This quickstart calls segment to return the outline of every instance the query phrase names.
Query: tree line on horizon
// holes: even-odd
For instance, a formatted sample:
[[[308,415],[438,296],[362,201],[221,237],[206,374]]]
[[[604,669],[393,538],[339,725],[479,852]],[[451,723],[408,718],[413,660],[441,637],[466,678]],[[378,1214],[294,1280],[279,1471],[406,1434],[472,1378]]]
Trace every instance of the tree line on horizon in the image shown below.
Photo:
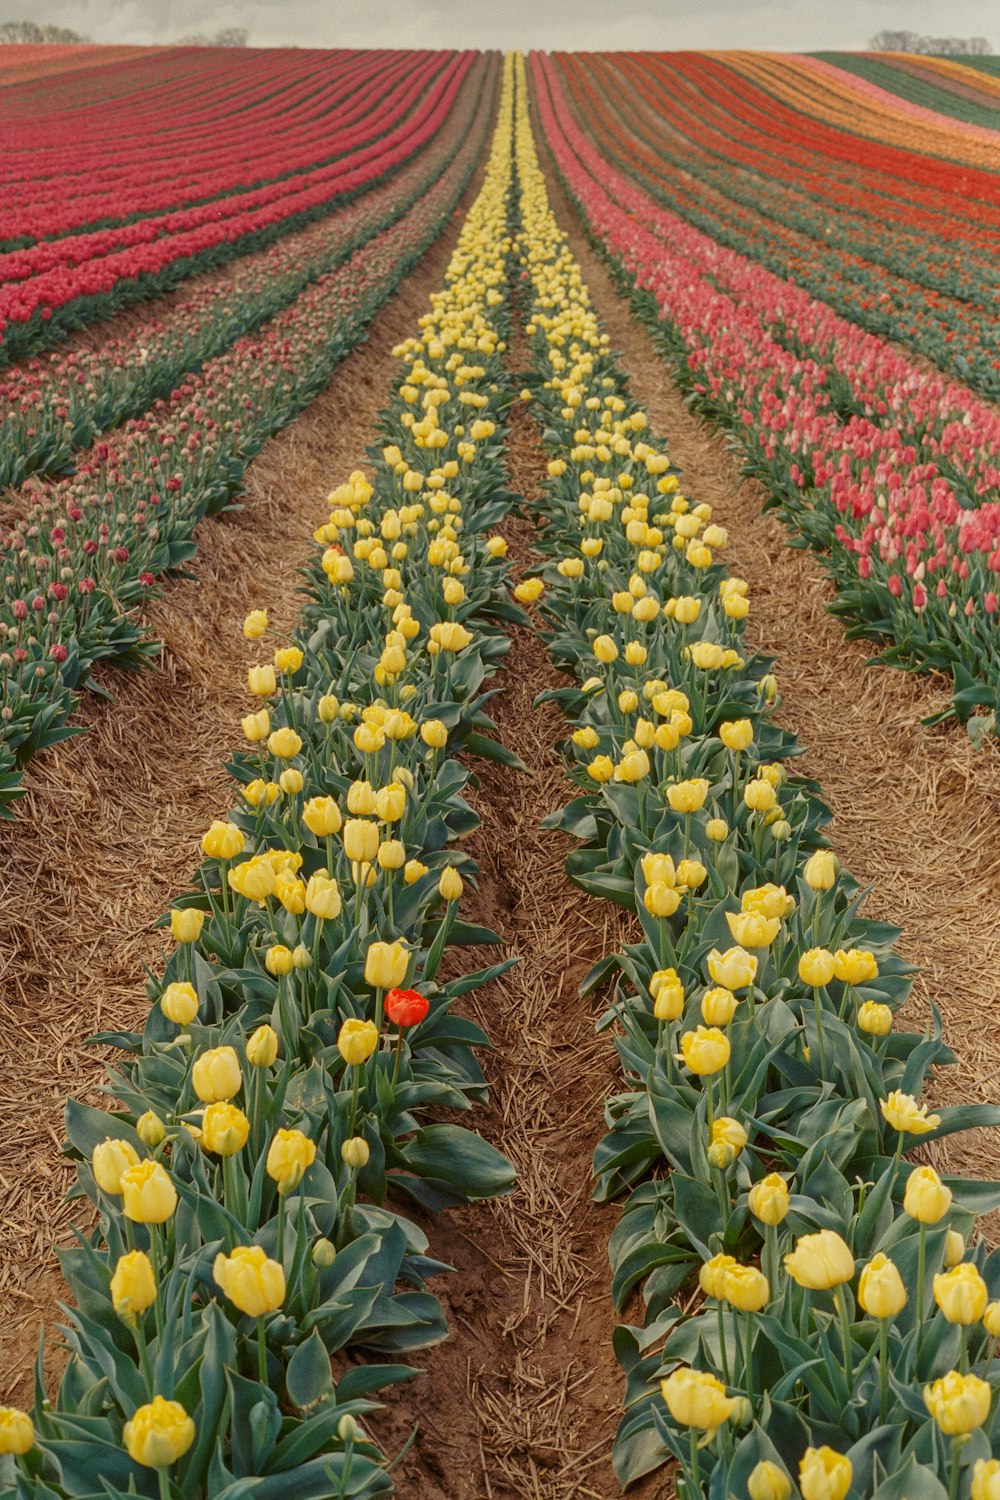
[[[0,44],[89,44],[93,39],[68,28],[51,25],[40,25],[32,21],[21,20],[0,23]],[[246,28],[230,27],[219,30],[212,36],[199,33],[183,36],[163,45],[178,46],[243,47],[248,45],[249,32]]]
[[[982,37],[965,38],[924,36],[908,30],[883,30],[871,39],[868,45],[869,51],[887,51],[925,55],[966,56],[992,55],[993,49],[988,40]]]

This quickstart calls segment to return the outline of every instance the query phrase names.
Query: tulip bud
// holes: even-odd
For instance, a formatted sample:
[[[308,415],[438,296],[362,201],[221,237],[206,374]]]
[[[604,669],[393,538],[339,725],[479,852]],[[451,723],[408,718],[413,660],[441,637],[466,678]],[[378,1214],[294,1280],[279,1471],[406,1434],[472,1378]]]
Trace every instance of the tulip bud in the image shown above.
[[[116,1196],[122,1193],[121,1178],[129,1168],[139,1165],[140,1158],[132,1145],[126,1140],[108,1138],[94,1149],[91,1161],[91,1167],[96,1182],[101,1191]]]
[[[336,1248],[332,1242],[325,1238],[319,1238],[312,1247],[311,1256],[313,1264],[319,1269],[326,1269],[333,1265],[336,1258]]]
[[[859,1006],[857,1014],[857,1022],[859,1029],[867,1034],[879,1037],[888,1035],[892,1027],[892,1011],[890,1006],[873,1001],[865,1001]]]
[[[176,1025],[183,1026],[190,1024],[198,1014],[200,1004],[198,995],[192,984],[186,981],[175,981],[168,985],[160,998],[160,1009],[167,1018]]]
[[[709,839],[716,842],[722,842],[728,837],[729,829],[727,824],[723,818],[711,818],[706,825],[706,833]]]
[[[247,1042],[246,1053],[248,1063],[256,1067],[271,1067],[276,1060],[278,1049],[278,1036],[272,1027],[265,1023],[255,1030]]]
[[[340,1419],[337,1429],[338,1438],[346,1445],[352,1443],[363,1435],[360,1427],[355,1418],[349,1412]]]
[[[778,1173],[772,1173],[752,1185],[748,1195],[748,1205],[751,1213],[764,1224],[773,1226],[781,1223],[785,1218],[789,1210],[789,1191],[787,1183]]]
[[[966,1249],[965,1240],[957,1230],[948,1230],[946,1237],[944,1256],[944,1265],[946,1269],[950,1269],[962,1262]]]
[[[751,1472],[747,1482],[747,1487],[750,1500],[789,1500],[792,1488],[790,1480],[785,1471],[771,1460],[760,1460]]]
[[[370,1158],[370,1149],[367,1141],[362,1137],[351,1137],[342,1144],[341,1151],[342,1158],[346,1165],[353,1170],[361,1170],[366,1166]]]
[[[831,850],[816,850],[806,864],[803,871],[803,877],[813,891],[830,890],[836,882],[840,868],[838,859]]]
[[[136,1122],[136,1132],[143,1144],[152,1149],[159,1145],[166,1136],[166,1128],[163,1122],[152,1110],[148,1110]]]
[[[902,1310],[907,1300],[907,1294],[897,1267],[884,1253],[878,1252],[863,1269],[859,1278],[858,1295],[859,1305],[871,1316],[881,1320],[894,1317]]]
[[[850,1459],[825,1445],[819,1448],[808,1447],[800,1463],[799,1486],[803,1500],[844,1500],[851,1485],[853,1469]]]

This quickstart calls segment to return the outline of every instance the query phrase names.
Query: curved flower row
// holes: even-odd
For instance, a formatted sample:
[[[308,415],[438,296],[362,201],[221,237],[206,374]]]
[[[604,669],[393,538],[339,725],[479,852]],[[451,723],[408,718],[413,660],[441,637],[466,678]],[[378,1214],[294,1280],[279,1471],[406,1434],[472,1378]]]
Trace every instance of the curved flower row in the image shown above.
[[[247,673],[254,709],[242,720],[246,746],[231,762],[241,802],[206,832],[197,882],[169,913],[175,951],[149,988],[153,1004],[142,1033],[110,1037],[127,1055],[110,1074],[115,1115],[71,1102],[66,1118],[80,1186],[96,1211],[97,1228],[61,1257],[73,1300],[63,1329],[70,1356],[56,1394],[29,1414],[0,1410],[1,1487],[27,1500],[90,1495],[315,1497],[388,1495],[387,1467],[361,1425],[377,1389],[416,1373],[400,1358],[445,1336],[444,1314],[424,1281],[445,1267],[428,1256],[425,1235],[385,1201],[388,1190],[435,1208],[507,1190],[513,1171],[500,1154],[456,1123],[421,1123],[428,1111],[466,1111],[486,1093],[473,1048],[487,1043],[481,1030],[452,1011],[458,997],[508,967],[443,976],[447,945],[500,941],[459,918],[463,887],[475,867],[449,847],[477,823],[461,792],[469,776],[452,754],[460,745],[506,755],[485,737],[484,685],[506,650],[503,539],[488,534],[508,509],[500,442],[510,392],[504,375],[511,100],[509,78],[484,185],[465,222],[441,292],[398,354],[404,369],[381,423],[386,446],[372,450],[372,479],[358,471],[331,493],[300,629]],[[264,608],[248,615],[243,634],[263,645],[272,633]],[[345,1365],[346,1347],[394,1356],[395,1363]]]
[[[0,256],[4,284],[0,291],[0,354],[8,360],[52,343],[72,330],[177,284],[192,273],[224,264],[239,254],[270,244],[282,234],[298,229],[393,172],[427,145],[445,122],[467,72],[477,65],[469,54],[457,54],[439,70],[434,54],[428,80],[421,69],[401,81],[393,109],[372,106],[364,125],[349,132],[364,143],[341,154],[328,131],[321,133],[326,154],[318,166],[284,175],[268,185],[251,191],[231,183],[226,198],[211,196],[204,204],[90,233],[65,236]],[[142,200],[138,188],[129,197],[133,206]],[[37,209],[31,208],[27,223],[37,222]]]
[[[997,458],[1000,424],[996,411],[949,382],[916,368],[910,360],[796,288],[720,246],[663,211],[609,165],[570,121],[558,91],[545,86],[552,69],[536,58],[539,108],[555,157],[590,229],[637,290],[636,307],[668,346],[700,410],[736,433],[749,470],[760,477],[795,528],[822,551],[839,589],[838,610],[856,621],[855,630],[891,642],[885,658],[896,664],[947,671],[955,678],[954,711],[964,718],[979,704],[994,712],[1000,697],[1000,661],[995,648],[1000,562],[1000,506],[993,498],[1000,480]]]
[[[78,458],[74,450],[89,446],[97,435],[142,412],[155,398],[168,396],[186,373],[195,370],[265,322],[313,282],[409,210],[446,169],[466,135],[478,105],[493,83],[493,68],[470,71],[440,133],[389,181],[370,186],[362,197],[299,234],[282,238],[259,255],[241,257],[232,271],[209,280],[178,305],[145,309],[145,322],[134,322],[125,337],[114,322],[87,347],[24,361],[0,372],[0,490],[20,484],[29,474],[66,473]]]
[[[75,688],[86,684],[93,664],[104,659],[137,666],[156,648],[146,641],[137,608],[157,576],[193,556],[195,530],[203,515],[221,510],[239,490],[245,470],[268,436],[288,423],[320,389],[337,363],[359,339],[375,312],[446,223],[476,164],[486,125],[484,118],[438,181],[402,217],[305,290],[290,306],[185,379],[171,396],[95,445],[71,477],[25,490],[31,507],[0,541],[0,816],[19,792],[23,765],[39,750],[65,736]]]
[[[628,1386],[614,1464],[624,1486],[672,1456],[683,1466],[686,1496],[826,1500],[855,1496],[994,1496],[1000,1481],[995,1339],[1000,1329],[1000,1262],[973,1233],[977,1214],[1000,1202],[1000,1185],[946,1177],[904,1159],[905,1148],[974,1125],[1000,1123],[1000,1109],[966,1106],[930,1111],[918,1100],[930,1068],[953,1060],[939,1033],[906,1032],[894,1019],[910,989],[910,969],[892,949],[896,931],[860,915],[860,891],[822,839],[828,813],[814,786],[785,766],[798,747],[769,717],[778,692],[768,659],[745,656],[744,622],[751,606],[746,581],[727,575],[718,557],[727,537],[707,506],[690,500],[609,351],[579,271],[550,211],[525,112],[520,112],[516,147],[533,371],[525,388],[552,459],[540,516],[544,574],[520,586],[520,597],[540,599],[552,658],[578,682],[553,692],[574,726],[562,749],[578,796],[549,822],[584,841],[566,868],[579,885],[635,913],[634,939],[595,968],[582,992],[613,984],[603,1027],[614,1028],[624,1084],[606,1105],[609,1132],[595,1154],[600,1198],[629,1194],[610,1245],[616,1305],[641,1297],[643,1319],[615,1335]],[[697,1275],[705,1300],[687,1312],[676,1297]]]
[[[1000,393],[1000,359],[995,330],[999,299],[993,272],[998,246],[997,223],[972,223],[963,213],[967,200],[956,205],[934,192],[928,204],[915,181],[884,179],[871,168],[867,142],[859,137],[849,180],[841,163],[825,157],[818,142],[803,137],[801,117],[774,118],[769,100],[722,63],[697,56],[671,58],[567,55],[555,59],[579,118],[599,134],[605,154],[612,154],[656,201],[720,243],[798,285],[868,331],[903,342],[990,398]],[[976,207],[985,216],[995,195],[996,178],[982,184]]]

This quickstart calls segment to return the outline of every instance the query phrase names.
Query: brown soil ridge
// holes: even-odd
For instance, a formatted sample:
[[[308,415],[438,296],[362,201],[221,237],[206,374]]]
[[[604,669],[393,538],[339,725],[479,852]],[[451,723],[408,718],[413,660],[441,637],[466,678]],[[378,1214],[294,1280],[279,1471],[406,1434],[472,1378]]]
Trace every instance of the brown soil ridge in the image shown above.
[[[847,640],[842,625],[827,612],[834,592],[817,557],[789,546],[789,533],[775,515],[761,511],[767,494],[760,484],[741,475],[739,459],[728,442],[692,412],[653,340],[616,289],[605,263],[590,246],[539,135],[550,200],[637,399],[683,472],[682,484],[692,497],[712,504],[716,521],[729,530],[726,564],[750,583],[749,644],[775,660],[781,699],[778,721],[798,733],[808,750],[795,767],[818,781],[835,816],[829,832],[842,862],[870,892],[864,913],[902,927],[901,952],[921,970],[903,1020],[920,1028],[929,1022],[928,1000],[941,1008],[945,1035],[960,1061],[935,1081],[930,1091],[937,1102],[1000,1102],[1000,1013],[996,1004],[1000,953],[1000,746],[993,740],[977,753],[960,725],[926,728],[921,721],[951,702],[947,681],[867,664],[871,647]],[[995,1177],[996,1136],[979,1130],[934,1143],[930,1152],[942,1171]],[[984,1226],[995,1243],[1000,1237],[993,1222]]]
[[[106,669],[97,675],[116,701],[87,698],[75,720],[89,731],[36,758],[15,824],[5,826],[0,849],[0,1016],[8,1062],[0,1079],[0,1401],[30,1401],[30,1367],[42,1319],[50,1323],[62,1289],[52,1245],[66,1242],[76,1213],[61,1200],[72,1176],[61,1154],[63,1104],[70,1094],[100,1105],[104,1060],[85,1040],[97,1030],[141,1027],[147,1008],[141,966],[156,963],[166,945],[154,926],[174,894],[185,888],[199,859],[201,833],[232,804],[232,784],[223,770],[223,757],[240,742],[239,717],[248,711],[245,670],[262,652],[242,638],[241,623],[249,608],[266,605],[277,626],[291,630],[297,619],[296,572],[310,557],[328,491],[361,465],[397,368],[391,348],[411,333],[443,277],[463,216],[478,187],[478,172],[451,222],[381,310],[368,335],[339,366],[327,386],[298,419],[268,442],[247,473],[244,512],[205,520],[199,527],[194,579],[170,581],[147,614],[151,632],[165,643],[160,665],[138,676]]]

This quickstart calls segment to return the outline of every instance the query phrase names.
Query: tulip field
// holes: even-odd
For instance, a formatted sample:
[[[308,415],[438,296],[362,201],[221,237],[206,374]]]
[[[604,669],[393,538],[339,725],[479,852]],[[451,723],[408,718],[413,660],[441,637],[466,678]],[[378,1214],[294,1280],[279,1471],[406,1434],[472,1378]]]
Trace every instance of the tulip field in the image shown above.
[[[21,1500],[375,1500],[606,1500],[620,1492],[698,1500],[999,1500],[1000,1284],[996,976],[1000,513],[1000,357],[996,331],[1000,80],[990,60],[863,54],[532,53],[0,47],[0,107],[7,134],[0,253],[0,636],[4,1075],[0,1496]]]

